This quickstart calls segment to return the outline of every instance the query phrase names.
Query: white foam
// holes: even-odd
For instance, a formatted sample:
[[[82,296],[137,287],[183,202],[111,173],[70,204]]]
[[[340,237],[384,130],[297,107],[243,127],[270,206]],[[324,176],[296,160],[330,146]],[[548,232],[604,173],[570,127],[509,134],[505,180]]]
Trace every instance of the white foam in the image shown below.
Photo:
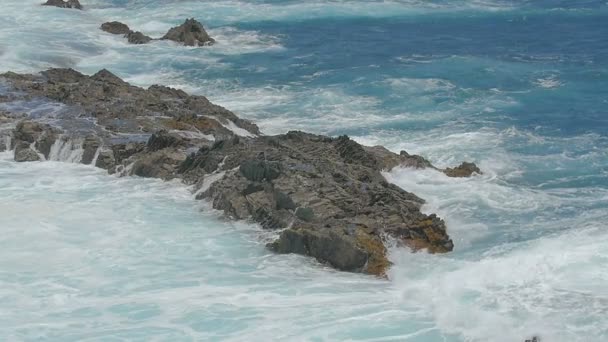
[[[608,324],[602,317],[608,306],[608,293],[602,283],[608,280],[608,268],[593,256],[606,254],[608,243],[608,236],[596,225],[587,228],[537,240],[514,244],[491,256],[478,256],[479,260],[460,260],[449,258],[430,258],[426,255],[413,255],[400,250],[391,250],[392,257],[398,264],[411,266],[393,268],[391,276],[395,279],[395,291],[399,293],[402,301],[422,310],[437,323],[437,328],[469,341],[516,341],[536,334],[549,341],[580,341],[600,339]]]
[[[72,163],[80,163],[84,152],[82,139],[73,139],[61,136],[54,142],[51,148],[49,156],[49,160],[54,161],[58,161]]]
[[[255,137],[256,135],[242,128],[237,126],[234,122],[228,119],[223,120],[219,118],[213,117],[212,118],[221,124],[222,126],[231,131],[235,134],[239,136],[246,137]]]
[[[6,135],[4,138],[5,146],[5,150],[7,151],[11,151],[12,143],[12,136],[10,135]]]
[[[220,171],[205,176],[199,189],[194,193],[194,197],[198,199],[198,196],[206,191],[210,188],[212,184],[219,180],[223,178],[226,172],[224,171]]]
[[[204,139],[210,141],[215,141],[215,137],[214,136],[209,134],[205,134],[201,132],[193,131],[172,130],[169,132],[177,134],[185,138],[190,139]]]
[[[543,78],[539,78],[535,80],[535,84],[542,88],[552,89],[557,88],[558,88],[564,84],[559,80],[558,76],[552,75],[554,76],[550,76]]]
[[[411,93],[426,92],[451,91],[457,87],[454,84],[447,80],[434,78],[420,79],[422,78],[387,78],[384,82],[397,89],[398,90],[404,89]]]
[[[97,165],[97,162],[100,154],[103,149],[103,146],[99,146],[96,151],[90,165],[95,166]]]

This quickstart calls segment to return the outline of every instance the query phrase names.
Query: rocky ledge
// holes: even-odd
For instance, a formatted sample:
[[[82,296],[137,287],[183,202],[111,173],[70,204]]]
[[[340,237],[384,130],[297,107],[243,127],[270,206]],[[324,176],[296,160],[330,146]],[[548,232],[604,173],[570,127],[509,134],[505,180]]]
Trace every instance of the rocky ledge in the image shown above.
[[[389,239],[415,250],[426,249],[432,253],[449,252],[454,248],[443,220],[433,214],[428,215],[419,211],[425,200],[386,181],[380,172],[397,167],[436,168],[422,157],[403,152],[396,154],[382,147],[365,147],[346,136],[330,137],[296,131],[274,136],[263,136],[256,125],[209,101],[205,97],[189,95],[180,90],[155,85],[145,89],[132,86],[105,69],[89,77],[71,69],[50,69],[38,75],[7,73],[0,76],[0,138],[6,142],[0,149],[14,149],[16,161],[61,160],[91,164],[117,174],[180,180],[193,187],[197,199],[205,199],[229,218],[257,222],[265,229],[280,230],[279,238],[267,245],[276,253],[295,253],[311,256],[338,269],[383,276],[390,264],[384,242]],[[480,170],[473,164],[465,163],[457,168],[442,170],[447,176],[468,176]]]

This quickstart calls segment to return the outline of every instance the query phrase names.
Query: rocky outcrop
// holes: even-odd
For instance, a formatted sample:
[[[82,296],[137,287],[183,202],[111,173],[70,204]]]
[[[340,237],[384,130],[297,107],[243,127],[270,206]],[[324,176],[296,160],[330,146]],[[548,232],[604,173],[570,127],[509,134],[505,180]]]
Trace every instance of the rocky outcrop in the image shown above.
[[[186,182],[197,182],[223,171],[225,175],[208,187],[199,197],[209,199],[215,208],[221,210],[234,219],[252,219],[267,229],[288,228],[280,234],[280,238],[268,247],[279,253],[296,253],[312,256],[341,270],[362,272],[382,275],[389,264],[383,242],[384,237],[390,237],[405,245],[418,249],[425,248],[432,252],[446,252],[452,250],[453,244],[446,232],[445,223],[434,215],[425,215],[419,211],[424,200],[386,181],[381,174],[383,165],[378,161],[382,158],[345,136],[334,138],[298,132],[291,132],[284,135],[251,139],[236,138],[226,142],[219,142],[188,157],[179,171]]]
[[[132,44],[146,44],[153,40],[152,39],[152,38],[138,31],[134,32],[130,32],[124,37],[126,37],[128,42]]]
[[[101,25],[101,30],[113,34],[118,34],[125,35],[131,32],[132,32],[128,25],[125,24],[117,21],[112,21],[114,22],[107,22]]]
[[[127,41],[132,44],[146,44],[153,40],[152,38],[138,31],[132,31],[126,24],[116,21],[111,22],[107,22],[101,25],[101,30],[113,34],[120,34],[127,38]]]
[[[170,29],[161,39],[166,40],[171,40],[182,44],[186,46],[206,46],[214,44],[215,40],[209,36],[200,22],[192,18],[193,19],[188,19],[181,25]]]
[[[82,10],[83,8],[79,1],[80,0],[66,0],[68,1],[60,0],[48,0],[47,2],[42,5],[47,6],[53,6],[63,8],[70,8]]]
[[[149,135],[163,129],[190,137],[189,141],[193,143],[190,147],[197,146],[203,141],[209,144],[211,140],[226,138],[235,134],[228,127],[237,127],[253,136],[260,133],[256,125],[240,118],[228,110],[212,103],[204,96],[191,96],[179,90],[162,86],[151,86],[148,90],[132,86],[104,68],[90,77],[71,69],[50,69],[38,75],[21,75],[13,73],[7,73],[0,76],[12,84],[15,89],[25,92],[28,97],[40,96],[77,108],[81,112],[78,116],[79,120],[95,120],[97,127],[103,127],[104,132],[111,134],[132,134]]]
[[[2,97],[0,101],[26,101],[43,97],[66,105],[65,114],[53,117],[52,124],[25,118],[7,118],[18,122],[10,133],[15,139],[16,160],[48,159],[51,152],[81,163],[92,164],[118,174],[181,180],[195,189],[196,199],[205,199],[231,219],[254,221],[265,229],[281,229],[278,239],[268,244],[268,248],[278,253],[295,253],[313,257],[340,270],[372,274],[382,276],[390,265],[384,243],[388,238],[416,250],[425,249],[432,253],[444,253],[454,249],[444,221],[434,214],[428,215],[420,212],[425,200],[386,181],[381,173],[395,167],[436,168],[424,158],[403,153],[396,154],[380,146],[366,147],[344,135],[336,138],[295,131],[275,136],[262,136],[255,124],[239,118],[227,109],[213,104],[201,96],[191,96],[180,90],[156,85],[145,89],[132,86],[107,70],[88,76],[70,69],[51,69],[36,75],[2,74],[0,79],[17,91]],[[456,176],[479,171],[473,164],[465,163],[459,167],[444,170],[446,174]]]
[[[22,162],[39,161],[40,157],[37,152],[30,147],[30,145],[24,142],[18,142],[15,146],[15,155],[14,160],[18,162]]]
[[[459,177],[457,178],[469,177],[475,174],[483,174],[479,168],[476,164],[468,162],[463,162],[462,164],[454,168],[446,168],[443,172],[450,177]]]
[[[33,121],[20,121],[17,125],[13,133],[13,137],[15,146],[22,147],[24,150],[32,147],[36,149],[36,158],[28,158],[34,160],[39,160],[37,152],[38,152],[48,159],[51,151],[52,146],[58,137],[58,130],[47,124]],[[18,148],[16,147],[16,153]],[[28,152],[30,156],[32,154]]]

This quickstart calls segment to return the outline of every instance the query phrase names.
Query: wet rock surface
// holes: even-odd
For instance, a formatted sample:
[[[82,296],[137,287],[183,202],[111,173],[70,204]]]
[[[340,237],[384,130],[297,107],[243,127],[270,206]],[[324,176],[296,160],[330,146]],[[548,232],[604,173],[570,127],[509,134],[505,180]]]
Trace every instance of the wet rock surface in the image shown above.
[[[63,8],[69,8],[82,10],[83,8],[79,1],[80,0],[66,0],[68,1],[60,0],[49,0],[42,5],[47,6],[51,6]]]
[[[215,40],[209,36],[201,23],[192,18],[193,19],[187,19],[184,23],[179,26],[171,28],[161,39],[166,40],[171,40],[182,44],[186,46],[206,46],[214,44]]]
[[[13,91],[0,98],[0,102],[29,103],[42,98],[62,104],[62,111],[47,117],[27,118],[11,113],[2,116],[12,140],[16,160],[56,159],[91,164],[117,174],[181,180],[195,189],[197,199],[206,199],[229,218],[256,222],[266,229],[282,229],[277,240],[268,244],[268,248],[278,253],[296,253],[310,256],[341,270],[383,276],[390,265],[385,244],[386,238],[415,250],[426,249],[433,253],[449,252],[454,248],[443,220],[433,214],[428,215],[419,211],[425,200],[386,181],[381,172],[397,167],[436,168],[424,158],[405,153],[396,154],[382,147],[365,147],[346,136],[330,137],[295,131],[275,136],[262,136],[255,124],[239,118],[229,110],[211,103],[205,97],[189,95],[183,91],[158,85],[144,89],[132,86],[105,69],[89,77],[71,69],[51,69],[36,75],[8,73],[0,75],[0,81],[10,86]],[[458,177],[480,171],[472,164],[464,163],[459,167],[443,170]]]

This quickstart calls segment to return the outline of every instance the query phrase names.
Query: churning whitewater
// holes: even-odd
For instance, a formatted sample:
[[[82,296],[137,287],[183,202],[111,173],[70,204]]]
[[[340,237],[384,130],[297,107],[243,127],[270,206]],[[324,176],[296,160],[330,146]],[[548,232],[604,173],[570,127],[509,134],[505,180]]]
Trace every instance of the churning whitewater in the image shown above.
[[[437,170],[400,168],[383,174],[388,181],[427,200],[423,212],[441,215],[454,242],[454,252],[436,255],[391,246],[388,280],[335,270],[304,256],[273,254],[264,247],[277,234],[248,223],[227,221],[205,201],[194,200],[197,191],[178,182],[109,175],[101,169],[78,164],[83,158],[83,140],[58,139],[50,148],[48,162],[15,163],[13,151],[0,152],[0,340],[13,341],[421,341],[524,341],[538,335],[541,341],[608,341],[608,129],[608,6],[605,1],[444,0],[422,1],[234,1],[82,0],[84,11],[42,6],[39,0],[4,0],[0,12],[0,72],[36,73],[51,67],[72,68],[89,75],[105,68],[137,86],[163,84],[203,96],[258,124],[264,134],[277,134],[296,129],[335,136],[345,134],[364,145],[382,145],[397,153],[402,150],[422,155],[442,169],[468,159],[476,162],[484,173],[470,178],[450,178]],[[99,29],[100,23],[117,20],[157,38],[190,16],[202,21],[216,42],[213,46],[184,47],[165,40],[137,46]],[[17,111],[27,117],[54,120],[67,109],[41,97],[28,102],[0,104],[0,111]],[[0,97],[7,93],[6,84],[0,84]],[[10,151],[11,140],[0,141]]]

